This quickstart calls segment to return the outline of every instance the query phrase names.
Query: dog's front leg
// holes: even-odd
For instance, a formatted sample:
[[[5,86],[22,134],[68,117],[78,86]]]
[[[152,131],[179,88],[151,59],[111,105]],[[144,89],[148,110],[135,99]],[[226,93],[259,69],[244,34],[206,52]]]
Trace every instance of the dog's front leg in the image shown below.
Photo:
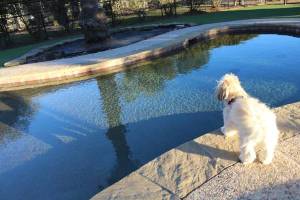
[[[227,106],[226,105],[223,111],[223,117],[224,125],[225,126],[221,127],[221,131],[226,137],[230,137],[235,135],[236,133],[237,135],[237,130],[235,128],[234,124],[231,122],[229,112],[230,112],[230,108]]]
[[[247,164],[251,163],[256,159],[255,144],[254,144],[251,142],[246,142],[240,141],[241,145],[240,146],[240,152],[241,150],[239,158],[240,160],[243,164]]]

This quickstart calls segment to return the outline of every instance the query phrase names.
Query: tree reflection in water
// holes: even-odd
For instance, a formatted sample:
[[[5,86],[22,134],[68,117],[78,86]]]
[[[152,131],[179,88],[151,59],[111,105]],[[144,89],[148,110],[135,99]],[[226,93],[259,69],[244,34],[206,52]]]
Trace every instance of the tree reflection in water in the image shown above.
[[[149,62],[140,64],[137,68],[131,69],[124,71],[125,75],[122,81],[120,90],[121,95],[129,102],[134,100],[141,94],[149,95],[150,96],[158,92],[164,88],[165,81],[171,80],[180,74],[187,74],[193,70],[201,68],[208,63],[210,54],[210,49],[218,47],[225,45],[236,45],[244,41],[246,41],[257,36],[258,35],[252,34],[244,34],[240,35],[226,35],[210,40],[204,42],[200,44],[197,44],[187,50],[184,51],[177,54]]]
[[[111,184],[130,173],[134,169],[137,167],[137,163],[131,159],[131,152],[126,140],[126,126],[122,124],[121,115],[121,108],[119,104],[119,94],[117,86],[113,76],[100,77],[102,78],[97,79],[97,83],[99,88],[102,99],[103,110],[106,115],[108,125],[108,129],[106,133],[107,138],[111,141],[115,151],[117,162],[114,168],[111,172],[111,176],[109,177],[108,184]]]
[[[7,142],[11,140],[14,140],[21,136],[20,130],[23,130],[27,128],[29,123],[30,123],[30,119],[34,112],[34,108],[28,101],[28,99],[24,98],[25,97],[19,95],[12,92],[3,92],[1,93],[0,94],[0,144],[4,142],[5,141]],[[13,131],[11,130],[14,129]]]

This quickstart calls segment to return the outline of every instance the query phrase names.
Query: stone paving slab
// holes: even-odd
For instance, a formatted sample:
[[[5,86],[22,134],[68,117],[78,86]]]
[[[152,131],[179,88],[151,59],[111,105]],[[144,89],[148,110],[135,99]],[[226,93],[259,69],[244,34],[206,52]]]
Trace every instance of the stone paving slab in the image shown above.
[[[300,135],[297,135],[297,136],[290,138],[281,143],[281,144],[278,149],[280,151],[284,153],[289,158],[296,162],[300,165],[300,149],[299,144],[300,146]]]
[[[281,130],[280,141],[273,163],[267,166],[257,162],[247,165],[243,165],[238,162],[238,154],[239,150],[237,137],[226,138],[218,131],[206,134],[173,149],[158,157],[134,172],[134,176],[138,175],[160,188],[164,191],[168,191],[171,197],[190,200],[211,199],[300,199],[300,148],[299,144],[300,140],[300,101],[274,109],[278,118],[279,128]],[[109,199],[113,196],[123,199],[129,199],[134,196],[136,199],[163,199],[160,195],[153,197],[144,196],[144,190],[137,186],[138,179],[134,184],[122,180],[106,189],[98,194],[105,193],[107,196],[101,196],[103,200]],[[129,175],[124,180],[128,179],[133,175]],[[127,193],[131,194],[128,196],[122,196]],[[142,194],[141,198],[138,194]]]
[[[294,104],[289,104],[284,106],[278,107],[280,108],[275,108],[274,111],[276,113],[277,119],[277,124],[280,129],[281,137],[280,136],[280,141],[282,141],[294,136],[300,133],[300,103],[292,103]]]
[[[178,200],[180,199],[166,190],[146,179],[138,174],[134,173],[118,182],[111,187],[104,191],[96,195],[91,199],[94,200],[144,200],[148,199],[155,200]]]
[[[252,199],[250,200],[259,199],[257,200],[265,199],[300,199],[300,166],[292,160],[291,160],[286,156],[279,152],[275,156],[273,163],[269,165],[263,165],[259,163],[249,164],[251,165],[245,165],[238,163],[229,169],[224,171],[190,194],[185,200],[216,200],[220,199],[224,200],[226,199],[230,200],[235,199]]]
[[[80,77],[86,77],[91,75],[112,73],[118,71],[125,70],[133,64],[145,60],[155,58],[180,49],[184,48],[190,44],[202,39],[213,37],[217,34],[240,30],[265,31],[300,34],[300,19],[294,18],[284,18],[280,19],[276,18],[274,19],[262,19],[244,20],[229,22],[225,22],[212,24],[200,25],[173,31],[126,46],[96,53],[69,58],[37,63],[28,64],[5,68],[0,68],[0,91],[4,91],[23,88],[34,87],[57,84],[61,81],[62,83],[75,81]]]
[[[215,132],[206,134],[203,136],[182,145],[166,153],[147,164],[136,172],[148,178],[154,182],[164,186],[181,198],[187,195],[189,192],[198,187],[206,181],[222,171],[226,168],[238,162],[238,142],[236,138],[229,138],[225,141],[223,135],[219,132]]]

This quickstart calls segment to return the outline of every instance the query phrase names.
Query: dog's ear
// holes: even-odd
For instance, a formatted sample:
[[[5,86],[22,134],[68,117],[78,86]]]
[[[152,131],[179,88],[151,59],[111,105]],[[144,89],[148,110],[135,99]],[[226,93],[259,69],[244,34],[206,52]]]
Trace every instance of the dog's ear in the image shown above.
[[[217,97],[219,101],[221,101],[225,100],[226,96],[226,89],[224,85],[224,81],[223,83],[219,84],[217,90]]]

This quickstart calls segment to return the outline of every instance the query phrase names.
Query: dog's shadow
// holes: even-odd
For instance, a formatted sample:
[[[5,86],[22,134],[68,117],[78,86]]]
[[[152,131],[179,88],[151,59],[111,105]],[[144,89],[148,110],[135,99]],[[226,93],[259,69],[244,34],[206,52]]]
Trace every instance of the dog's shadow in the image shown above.
[[[214,136],[218,137],[218,142],[217,142],[212,145],[211,145],[200,143],[194,140],[192,140],[176,148],[177,150],[190,154],[196,154],[198,155],[207,157],[212,160],[216,161],[221,159],[223,160],[234,161],[238,162],[239,160],[238,156],[239,152],[233,150],[233,149],[227,147],[231,145],[228,143],[233,141],[238,142],[233,140],[234,139],[227,140],[219,130],[215,131],[213,131],[211,134]],[[219,138],[221,137],[222,139]]]

